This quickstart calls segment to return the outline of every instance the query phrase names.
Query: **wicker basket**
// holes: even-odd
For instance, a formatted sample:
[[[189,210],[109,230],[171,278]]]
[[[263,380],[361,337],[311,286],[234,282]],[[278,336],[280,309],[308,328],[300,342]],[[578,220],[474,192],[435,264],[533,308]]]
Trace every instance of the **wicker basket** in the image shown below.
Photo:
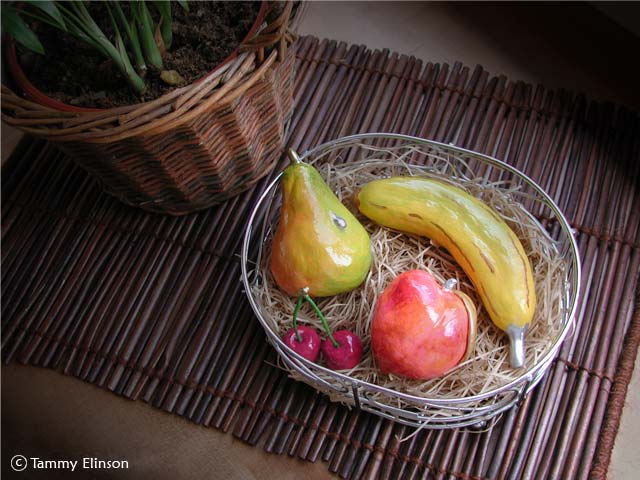
[[[268,251],[279,215],[279,176],[268,186],[249,219],[242,250],[242,275],[249,301],[269,340],[279,354],[283,367],[289,371],[292,377],[305,382],[337,401],[348,404],[407,425],[437,429],[471,426],[484,427],[488,421],[518,403],[541,379],[550,366],[574,320],[580,283],[580,262],[577,248],[570,226],[551,198],[529,178],[512,167],[492,158],[453,146],[407,136],[390,134],[363,134],[342,138],[319,146],[303,155],[301,159],[315,164],[322,172],[327,163],[333,165],[326,177],[335,178],[338,171],[346,166],[341,162],[357,160],[357,164],[348,163],[356,171],[383,176],[411,174],[430,177],[462,179],[483,189],[492,188],[497,179],[510,186],[510,194],[519,204],[530,203],[527,211],[539,218],[545,218],[551,230],[548,234],[556,257],[563,265],[558,281],[560,294],[554,297],[555,313],[548,321],[558,327],[544,350],[511,380],[496,387],[460,398],[443,395],[418,396],[359,379],[341,372],[336,372],[300,356],[282,341],[266,305],[255,293],[255,288],[265,282],[270,282]],[[330,182],[331,188],[338,188]]]
[[[28,134],[55,142],[103,186],[104,190],[126,203],[149,211],[177,215],[189,213],[218,203],[246,189],[271,170],[282,150],[286,126],[291,114],[293,102],[294,54],[291,47],[295,37],[289,29],[293,16],[291,2],[269,2],[261,25],[256,35],[242,44],[236,57],[193,84],[173,91],[155,100],[140,104],[97,111],[67,112],[24,99],[6,86],[2,85],[2,120]]]

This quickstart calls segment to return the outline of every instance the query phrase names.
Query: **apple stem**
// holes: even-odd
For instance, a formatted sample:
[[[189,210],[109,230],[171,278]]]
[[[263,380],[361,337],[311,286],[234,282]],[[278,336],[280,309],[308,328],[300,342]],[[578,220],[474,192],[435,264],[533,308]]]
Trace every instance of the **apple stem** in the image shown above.
[[[453,290],[456,286],[458,282],[456,279],[451,278],[451,279],[446,280],[445,285],[444,283],[443,289],[444,291],[449,292]]]
[[[294,310],[292,319],[293,327],[295,332],[296,338],[299,343],[303,341],[302,340],[300,333],[298,332],[297,321],[297,316],[301,307],[304,298],[301,294],[301,296],[299,296]]]
[[[312,307],[321,320],[326,331],[328,337],[331,341],[334,347],[337,348],[341,345],[336,341],[331,332],[331,330],[326,319],[316,304],[312,299],[307,293],[303,293],[302,298],[304,298]]]

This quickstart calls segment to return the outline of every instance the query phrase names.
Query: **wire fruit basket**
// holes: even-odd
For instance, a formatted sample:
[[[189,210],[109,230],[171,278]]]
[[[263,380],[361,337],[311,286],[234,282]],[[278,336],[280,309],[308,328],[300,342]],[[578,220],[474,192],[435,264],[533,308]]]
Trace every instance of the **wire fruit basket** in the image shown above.
[[[543,286],[536,285],[539,302],[529,336],[536,347],[527,348],[527,363],[524,369],[510,370],[502,365],[508,355],[506,347],[498,345],[486,354],[481,352],[467,365],[460,365],[440,379],[410,388],[390,387],[383,377],[375,373],[375,362],[367,345],[365,349],[366,364],[371,366],[368,374],[358,371],[334,371],[303,358],[283,343],[276,316],[290,317],[293,310],[270,300],[279,295],[269,270],[269,248],[276,229],[280,209],[279,174],[268,186],[251,213],[246,230],[242,250],[242,278],[249,301],[270,342],[278,353],[281,364],[293,378],[305,382],[335,400],[410,426],[437,429],[472,426],[481,429],[490,420],[518,403],[543,377],[573,325],[580,283],[580,260],[572,229],[554,201],[532,180],[516,169],[494,158],[450,145],[404,135],[372,133],[344,137],[318,146],[302,155],[300,159],[316,166],[335,193],[350,208],[345,186],[357,186],[371,179],[399,175],[417,175],[448,181],[491,204],[490,197],[496,196],[505,204],[492,205],[508,224],[516,221],[509,216],[516,212],[528,226],[528,230],[512,227],[523,242],[544,244],[545,260],[531,259],[534,270],[547,272],[553,278]],[[350,313],[341,313],[340,305],[366,302],[364,293],[357,291],[336,302],[330,313],[337,322],[348,322]],[[464,369],[482,368],[492,362],[498,366],[487,367],[487,379],[479,378],[481,387],[461,388],[470,380]],[[417,241],[416,255],[442,255],[437,246]],[[373,306],[361,305],[364,317],[360,333],[367,344],[367,322],[371,317]],[[495,329],[485,317],[488,342],[499,343],[500,334],[492,336]],[[372,288],[367,282],[375,282],[375,271],[371,274],[362,288]],[[544,242],[525,238],[531,230]],[[256,290],[272,287],[267,297]],[[450,385],[458,385],[452,392],[447,392]],[[491,368],[507,371],[493,374]],[[544,263],[554,264],[553,270]]]

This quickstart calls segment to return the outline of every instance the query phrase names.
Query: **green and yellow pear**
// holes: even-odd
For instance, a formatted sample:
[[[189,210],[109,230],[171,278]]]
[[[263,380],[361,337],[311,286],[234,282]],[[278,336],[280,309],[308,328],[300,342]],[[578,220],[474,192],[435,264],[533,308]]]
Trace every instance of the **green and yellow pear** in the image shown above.
[[[281,289],[293,297],[299,295],[302,289],[308,289],[308,295],[319,297],[331,296],[352,290],[361,284],[367,276],[371,262],[371,247],[369,235],[352,213],[337,198],[314,167],[299,160],[298,156],[290,149],[291,164],[283,173],[281,182],[282,188],[282,204],[278,226],[273,240],[270,267],[276,282]]]

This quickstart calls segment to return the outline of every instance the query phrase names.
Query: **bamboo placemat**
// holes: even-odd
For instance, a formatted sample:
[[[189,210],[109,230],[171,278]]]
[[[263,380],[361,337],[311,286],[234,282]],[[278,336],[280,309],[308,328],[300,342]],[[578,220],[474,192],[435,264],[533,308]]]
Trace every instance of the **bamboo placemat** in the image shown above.
[[[638,114],[613,105],[588,102],[584,97],[491,76],[480,67],[426,63],[408,56],[307,37],[298,42],[296,100],[289,145],[300,151],[329,139],[356,132],[383,131],[411,134],[465,147],[501,158],[531,176],[555,199],[577,232],[584,278],[577,326],[544,379],[523,402],[486,430],[421,431],[402,444],[397,440],[410,434],[411,429],[332,402],[275,367],[276,359],[252,313],[241,287],[239,250],[247,216],[269,179],[259,182],[253,189],[215,208],[178,219],[143,213],[120,204],[105,194],[52,145],[28,139],[20,144],[2,174],[2,360],[54,368],[132,399],[139,399],[198,423],[229,431],[250,444],[260,444],[266,451],[328,462],[328,469],[346,478],[572,478],[605,477],[638,345],[640,317],[633,309],[640,262],[638,172],[640,164],[640,120]]]

